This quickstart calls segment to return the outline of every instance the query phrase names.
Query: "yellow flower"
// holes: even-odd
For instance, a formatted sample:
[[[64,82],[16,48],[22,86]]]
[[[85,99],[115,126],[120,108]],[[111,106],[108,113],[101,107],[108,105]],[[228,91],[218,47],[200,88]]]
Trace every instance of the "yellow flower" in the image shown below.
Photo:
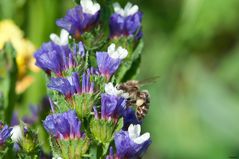
[[[28,40],[23,37],[23,33],[18,27],[12,20],[2,20],[4,21],[0,21],[0,48],[1,50],[6,42],[11,42],[16,50],[17,54],[16,61],[17,59],[18,71],[18,75],[17,90],[16,88],[17,93],[21,93],[31,84],[33,80],[27,74],[28,70],[34,71],[34,72],[38,70],[36,66],[34,64],[34,59],[32,55],[35,50],[35,48],[33,44]]]

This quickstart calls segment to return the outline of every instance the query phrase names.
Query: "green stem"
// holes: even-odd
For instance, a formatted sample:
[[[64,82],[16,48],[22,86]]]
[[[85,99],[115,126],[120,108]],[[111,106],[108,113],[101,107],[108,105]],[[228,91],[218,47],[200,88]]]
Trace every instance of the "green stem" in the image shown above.
[[[4,52],[7,59],[7,65],[10,65],[8,72],[8,77],[7,77],[9,81],[7,97],[6,96],[7,106],[5,112],[5,122],[9,124],[10,124],[12,117],[13,112],[15,103],[16,101],[16,93],[15,91],[17,78],[18,70],[16,60],[16,54],[15,50],[11,44],[10,43],[6,43],[4,47]]]

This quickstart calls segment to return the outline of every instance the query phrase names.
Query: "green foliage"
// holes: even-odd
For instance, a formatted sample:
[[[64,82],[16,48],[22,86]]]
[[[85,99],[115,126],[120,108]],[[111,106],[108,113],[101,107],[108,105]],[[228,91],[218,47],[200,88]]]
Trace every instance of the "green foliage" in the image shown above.
[[[0,56],[2,68],[6,68],[5,73],[3,73],[4,80],[0,83],[2,87],[1,88],[1,92],[3,92],[4,99],[3,97],[2,100],[2,101],[4,104],[5,105],[4,116],[6,123],[10,124],[11,119],[13,110],[15,105],[16,97],[16,92],[15,92],[18,70],[16,62],[16,53],[11,43],[6,43],[4,46],[3,50],[0,51]]]
[[[102,119],[101,120],[97,119],[91,119],[90,125],[90,129],[94,137],[98,142],[99,143],[105,144],[109,144],[113,139],[115,133],[121,130],[123,126],[123,118],[119,118],[121,119],[115,123],[113,120],[109,121]]]
[[[89,117],[94,103],[93,94],[84,94],[80,96],[75,95],[73,98],[74,98],[74,102],[73,107],[76,111],[79,118],[81,119]]]
[[[143,48],[144,45],[143,40],[140,40],[135,49],[132,49],[132,39],[127,39],[125,43],[127,45],[124,45],[124,42],[118,42],[117,44],[121,46],[125,46],[129,52],[128,56],[123,62],[118,70],[116,74],[117,83],[120,82],[126,81],[130,79],[131,79],[137,75],[139,67],[140,67],[140,63],[141,55]]]

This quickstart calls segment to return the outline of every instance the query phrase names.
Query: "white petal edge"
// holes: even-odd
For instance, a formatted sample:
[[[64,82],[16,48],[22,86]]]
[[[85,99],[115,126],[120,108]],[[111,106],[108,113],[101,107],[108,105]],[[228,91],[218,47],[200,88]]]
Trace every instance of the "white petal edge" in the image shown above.
[[[133,5],[127,12],[127,16],[133,15],[138,12],[139,8],[137,5]]]
[[[93,1],[91,0],[81,0],[80,4],[81,4],[83,12],[89,14],[93,15],[100,10],[100,5],[97,3],[93,3]]]
[[[11,133],[11,138],[14,143],[16,143],[20,141],[23,137],[22,131],[20,125],[15,125],[17,126],[13,126]]]
[[[121,7],[119,3],[114,3],[113,6],[114,12],[121,15],[121,16],[125,17],[133,15],[138,12],[139,8],[137,5],[133,5],[132,3],[128,2],[124,8]]]
[[[148,140],[149,140],[150,136],[150,133],[146,132],[148,133],[145,133],[139,137],[138,137],[132,140],[137,144],[141,144]]]
[[[129,52],[125,49],[121,47],[118,47],[117,51],[120,59],[123,59],[127,57],[128,53]]]
[[[52,40],[55,44],[60,45],[60,38],[57,36],[59,35],[57,35],[53,33],[51,34],[50,35],[51,42]]]
[[[120,46],[117,48],[116,49],[116,45],[113,43],[108,47],[107,51],[110,57],[114,59],[123,59],[127,57],[128,53],[128,51],[124,48]]]
[[[141,127],[139,124],[135,125],[131,124],[128,129],[129,136],[131,140],[133,140],[139,136],[140,135]]]
[[[60,35],[61,45],[67,45],[68,44],[68,40],[69,32],[63,29],[62,28]]]
[[[60,35],[60,37],[57,35],[53,33],[51,34],[50,35],[51,42],[52,40],[55,44],[60,45],[67,45],[68,43],[68,38],[69,34],[66,30],[62,29]]]
[[[110,82],[110,83],[105,84],[105,92],[110,95],[118,96],[124,93],[123,92],[122,90],[118,90],[113,84],[113,83]]]

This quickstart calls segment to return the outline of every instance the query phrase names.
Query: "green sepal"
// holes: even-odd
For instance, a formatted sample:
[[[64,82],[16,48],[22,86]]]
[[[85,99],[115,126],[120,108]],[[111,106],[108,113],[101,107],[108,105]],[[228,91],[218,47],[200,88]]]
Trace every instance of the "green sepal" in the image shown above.
[[[24,136],[21,142],[20,143],[21,146],[26,153],[34,153],[34,152],[39,150],[39,143],[37,134],[32,131],[29,129],[28,128],[27,132],[25,132]]]
[[[60,94],[56,91],[55,91],[48,89],[48,92],[47,93],[50,98],[53,102],[53,103],[57,103],[58,104],[54,104],[54,109],[55,113],[62,113],[67,111],[71,109],[72,100],[68,99],[65,98],[65,96]]]
[[[5,143],[2,145],[0,145],[0,159],[6,159],[10,157],[14,157],[12,156],[14,155],[12,151],[13,145],[13,143],[10,138],[8,139],[7,139]]]
[[[77,114],[80,119],[82,119],[88,117],[89,117],[90,114],[94,103],[93,94],[87,94],[77,95],[77,94],[73,96],[74,104],[73,108],[75,109]]]
[[[88,137],[83,138],[85,139],[82,138],[78,139],[79,138],[73,139],[69,139],[63,140],[52,138],[51,139],[51,146],[54,158],[55,157],[60,157],[66,159],[79,159],[83,157],[87,152],[89,148],[90,144],[90,141]]]
[[[120,118],[116,124],[114,120],[112,120],[96,119],[92,118],[90,124],[90,129],[95,139],[98,143],[101,143],[105,145],[110,143],[112,141],[114,137],[114,133],[120,131],[123,126],[123,118]]]
[[[119,132],[123,127],[123,118],[120,118],[117,123],[115,129],[115,133]]]
[[[41,149],[40,148],[40,144],[38,138],[37,133],[34,133],[36,132],[30,129],[28,129],[24,132],[21,132],[24,134],[22,139],[18,142],[19,147],[20,145],[20,149],[17,153],[18,158],[31,158],[35,159],[39,158]]]
[[[86,49],[87,50],[91,52],[91,53],[95,53],[96,50],[100,50],[107,42],[108,37],[102,29],[103,29],[101,25],[96,26],[91,32],[86,32],[81,35],[81,39],[83,42]]]
[[[111,142],[114,131],[115,124],[114,123],[112,120],[106,121],[108,120],[102,120],[92,119],[90,123],[90,129],[95,139],[96,140],[100,143],[107,143]]]

